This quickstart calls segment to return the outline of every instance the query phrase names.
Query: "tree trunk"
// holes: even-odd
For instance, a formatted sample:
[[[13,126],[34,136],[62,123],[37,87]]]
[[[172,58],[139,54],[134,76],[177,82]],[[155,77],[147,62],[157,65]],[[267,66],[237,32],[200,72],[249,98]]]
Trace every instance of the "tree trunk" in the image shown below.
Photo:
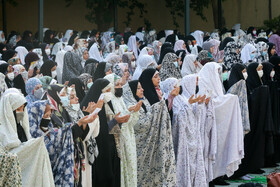
[[[213,18],[215,30],[216,29],[220,28],[219,27],[219,23],[217,22],[219,22],[218,18],[219,20],[218,15],[218,0],[211,0],[212,4]]]

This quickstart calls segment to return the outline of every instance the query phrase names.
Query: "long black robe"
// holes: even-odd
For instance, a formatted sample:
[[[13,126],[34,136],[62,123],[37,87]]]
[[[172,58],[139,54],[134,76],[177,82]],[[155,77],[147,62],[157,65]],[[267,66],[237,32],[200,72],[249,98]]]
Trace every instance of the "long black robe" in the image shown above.
[[[104,106],[98,114],[100,122],[100,130],[99,135],[95,138],[98,146],[99,154],[94,163],[92,169],[92,183],[93,187],[116,187],[120,186],[120,160],[118,156],[114,135],[110,134],[109,133],[108,123]],[[101,94],[103,89],[110,83],[108,80],[100,78],[95,81],[87,94],[81,104],[81,107],[87,106],[89,102],[97,102]],[[109,106],[113,112],[113,108],[109,101]]]

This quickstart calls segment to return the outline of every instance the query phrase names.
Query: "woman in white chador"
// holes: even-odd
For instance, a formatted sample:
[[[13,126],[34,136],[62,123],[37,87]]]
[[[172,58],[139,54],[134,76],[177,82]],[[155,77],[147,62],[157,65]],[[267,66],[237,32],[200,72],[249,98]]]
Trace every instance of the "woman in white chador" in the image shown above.
[[[44,143],[44,136],[32,140],[29,130],[29,123],[27,110],[25,106],[26,104],[26,100],[23,95],[15,89],[8,89],[1,99],[0,104],[0,142],[8,152],[15,153],[18,157],[22,174],[22,185],[27,187],[32,186],[38,186],[47,187],[54,186],[54,183],[52,171],[48,153]]]

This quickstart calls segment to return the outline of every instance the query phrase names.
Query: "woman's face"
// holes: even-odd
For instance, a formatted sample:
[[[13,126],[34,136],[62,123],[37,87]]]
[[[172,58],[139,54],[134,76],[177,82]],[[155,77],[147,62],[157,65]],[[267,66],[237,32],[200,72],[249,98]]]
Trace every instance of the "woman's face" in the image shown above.
[[[46,106],[45,112],[43,116],[44,119],[50,118],[52,113],[52,110],[50,105],[48,103]]]
[[[25,105],[24,104],[22,105],[16,109],[16,112],[23,112],[24,110]]]
[[[93,79],[91,77],[88,81],[88,83],[94,82],[93,81]]]
[[[237,55],[238,53],[239,55],[240,51],[239,47],[236,51]]]
[[[198,63],[196,59],[194,63],[195,67],[199,66],[198,65]]]
[[[263,69],[263,67],[260,63],[256,70],[259,71]]]
[[[129,76],[130,74],[127,66],[124,71],[124,75],[123,75],[126,79],[127,81],[129,78]]]
[[[12,65],[9,65],[7,69],[8,71],[8,73],[10,73],[14,71],[14,69]]]
[[[211,54],[212,54],[214,50],[214,46],[213,45],[210,49]]]
[[[158,87],[160,82],[159,72],[157,70],[152,79],[152,81],[155,87]]]
[[[273,56],[274,55],[276,51],[276,47],[274,45],[271,50],[271,55]]]
[[[242,74],[243,73],[247,72],[246,68],[242,70]]]
[[[186,49],[186,45],[184,41],[182,48],[183,46],[183,49]]]
[[[140,82],[138,82],[136,94],[139,98],[143,98],[144,95],[143,94],[144,89],[142,87]]]
[[[121,38],[121,45],[124,45],[124,40],[125,39]]]
[[[88,51],[86,49],[83,54],[83,56],[84,60],[88,60],[89,56]]]
[[[36,85],[33,91],[35,92],[37,90],[43,87],[42,86],[41,84],[38,85]]]
[[[51,71],[55,71],[57,67],[58,66],[54,66],[51,70]]]
[[[105,74],[107,75],[112,74],[112,69],[110,68]]]
[[[79,102],[79,100],[75,93],[71,93],[70,96],[70,104],[78,104]]]

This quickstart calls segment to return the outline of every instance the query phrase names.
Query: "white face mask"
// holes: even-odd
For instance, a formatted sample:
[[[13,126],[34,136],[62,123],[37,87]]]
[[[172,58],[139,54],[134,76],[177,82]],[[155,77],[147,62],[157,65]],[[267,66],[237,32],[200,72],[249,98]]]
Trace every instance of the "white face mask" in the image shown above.
[[[275,74],[275,71],[271,71],[270,76],[271,77],[273,78]]]
[[[254,29],[253,34],[256,35],[257,31],[255,30]]]
[[[136,64],[136,62],[135,61],[131,61],[131,67],[134,68],[135,68]]]
[[[80,110],[80,104],[79,103],[77,104],[71,104],[73,110],[78,111]]]
[[[43,96],[44,92],[43,88],[39,88],[39,89],[34,91],[34,95],[37,99],[41,99]]]
[[[14,79],[14,73],[12,72],[13,73],[8,73],[7,76],[12,82]]]
[[[177,69],[178,65],[178,62],[176,61],[174,62],[173,62]]]
[[[246,80],[248,76],[247,72],[244,72],[243,75],[244,79]]]
[[[55,70],[51,72],[52,76],[52,78],[54,78],[58,75],[57,74],[56,70]]]
[[[49,56],[51,54],[51,50],[49,49],[45,49],[46,54]]]
[[[257,71],[258,74],[260,78],[263,76],[263,70],[261,70]]]
[[[104,95],[104,102],[107,103],[112,99],[112,93],[110,92],[105,92]]]
[[[189,45],[190,52],[193,48],[193,45]]]
[[[21,74],[24,80],[25,79],[27,82],[28,78],[28,73],[25,69],[25,71],[21,73]]]

